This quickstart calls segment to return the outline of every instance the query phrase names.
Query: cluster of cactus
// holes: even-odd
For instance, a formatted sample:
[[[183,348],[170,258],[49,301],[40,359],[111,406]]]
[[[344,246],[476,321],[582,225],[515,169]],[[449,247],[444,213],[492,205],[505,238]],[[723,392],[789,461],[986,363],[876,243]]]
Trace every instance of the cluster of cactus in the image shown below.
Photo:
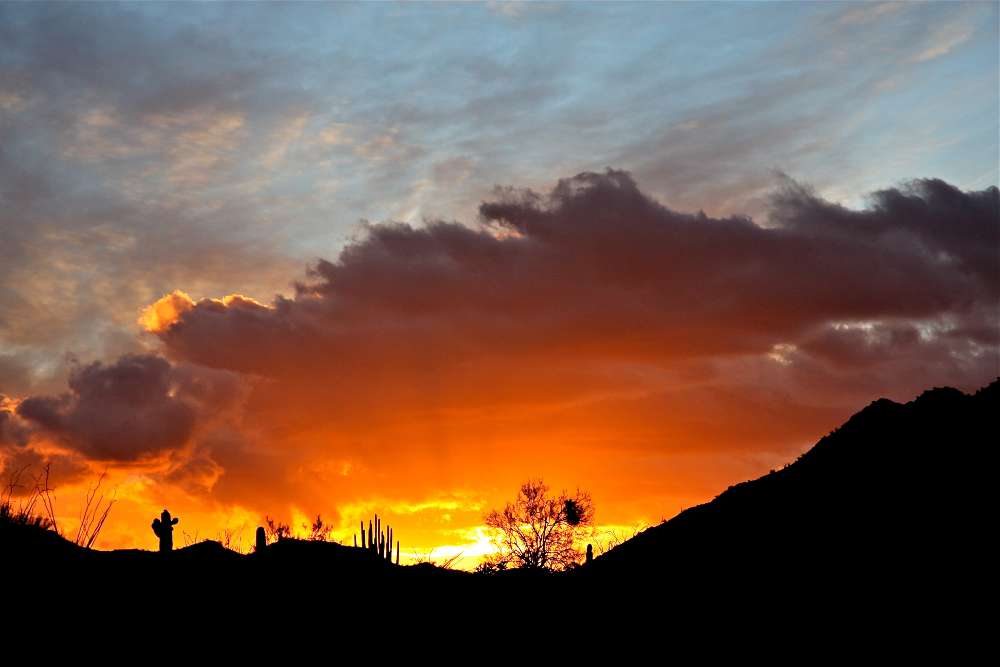
[[[392,563],[392,543],[393,533],[392,528],[387,526],[383,532],[380,518],[375,513],[374,520],[369,520],[367,533],[363,519],[360,523],[360,546],[357,533],[354,537],[354,546],[372,552],[388,562]],[[397,539],[395,563],[399,564],[400,545]]]

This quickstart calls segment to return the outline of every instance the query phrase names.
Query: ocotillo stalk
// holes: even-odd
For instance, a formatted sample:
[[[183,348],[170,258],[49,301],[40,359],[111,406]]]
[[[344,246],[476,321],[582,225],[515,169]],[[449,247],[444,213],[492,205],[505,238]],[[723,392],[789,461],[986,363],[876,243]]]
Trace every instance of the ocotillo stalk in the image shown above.
[[[397,541],[396,544],[396,564],[398,567],[400,558],[399,553],[400,555],[400,550],[399,541]]]

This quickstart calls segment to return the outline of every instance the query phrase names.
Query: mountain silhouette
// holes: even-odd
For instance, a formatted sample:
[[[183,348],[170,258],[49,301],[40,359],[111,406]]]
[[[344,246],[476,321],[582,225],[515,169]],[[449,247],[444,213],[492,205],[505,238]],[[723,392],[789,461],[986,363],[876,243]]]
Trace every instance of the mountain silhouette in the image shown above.
[[[971,574],[984,556],[990,527],[995,525],[992,494],[995,483],[994,452],[1000,440],[1000,383],[999,379],[971,396],[952,388],[932,388],[904,405],[883,398],[871,403],[789,465],[754,480],[734,485],[710,502],[686,510],[670,520],[645,531],[594,560],[584,571],[591,577],[635,578],[679,585],[773,585],[791,580],[836,585],[878,582],[882,585],[931,585]]]

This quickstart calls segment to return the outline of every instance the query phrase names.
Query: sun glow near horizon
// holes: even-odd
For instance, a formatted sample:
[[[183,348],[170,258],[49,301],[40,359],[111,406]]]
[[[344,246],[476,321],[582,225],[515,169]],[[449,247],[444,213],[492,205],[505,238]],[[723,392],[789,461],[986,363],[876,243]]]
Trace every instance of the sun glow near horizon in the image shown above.
[[[330,531],[325,540],[352,547],[362,521],[367,529],[369,519],[378,514],[383,526],[393,526],[394,540],[400,541],[400,564],[430,563],[471,571],[484,559],[497,551],[491,531],[481,522],[486,500],[481,498],[462,500],[457,496],[399,503],[376,500],[342,504],[340,511],[307,513],[298,507],[274,508],[282,511],[262,513],[239,505],[221,507],[202,498],[178,494],[168,497],[155,492],[156,481],[146,466],[140,468],[92,470],[75,482],[51,489],[58,531],[71,541],[76,534],[88,495],[94,492],[92,509],[100,502],[112,502],[112,509],[93,547],[101,550],[130,549],[155,550],[158,542],[149,525],[164,508],[179,520],[174,532],[174,548],[181,548],[211,539],[234,551],[245,554],[252,552],[257,526],[267,526],[266,518],[289,526],[291,538],[310,539],[313,520],[319,515]],[[582,553],[587,543],[593,543],[598,554],[653,524],[642,518],[628,524],[595,524],[578,545]],[[26,492],[33,472],[29,469],[21,480]],[[504,501],[498,500],[495,507],[501,509]],[[25,496],[14,496],[15,503]]]

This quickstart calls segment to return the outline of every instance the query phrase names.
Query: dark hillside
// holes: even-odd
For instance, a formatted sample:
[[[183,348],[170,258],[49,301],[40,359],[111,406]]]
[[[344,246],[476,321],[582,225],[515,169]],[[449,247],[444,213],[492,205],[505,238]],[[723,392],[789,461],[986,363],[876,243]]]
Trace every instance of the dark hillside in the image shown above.
[[[951,388],[931,389],[905,405],[883,399],[873,402],[791,464],[758,479],[733,486],[709,503],[686,510],[673,519],[646,531],[595,560],[588,574],[681,580],[690,575],[729,581],[773,580],[803,575],[810,579],[872,577],[898,582],[916,573],[923,580],[963,571],[981,556],[985,537],[995,522],[990,494],[995,484],[994,451],[1000,441],[1000,380],[970,396]]]

